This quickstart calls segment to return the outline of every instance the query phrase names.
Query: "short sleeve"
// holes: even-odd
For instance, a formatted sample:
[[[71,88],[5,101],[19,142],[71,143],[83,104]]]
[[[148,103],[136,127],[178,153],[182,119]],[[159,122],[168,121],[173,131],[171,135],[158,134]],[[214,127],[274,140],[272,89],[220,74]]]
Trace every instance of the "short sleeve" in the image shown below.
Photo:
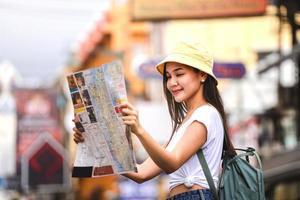
[[[204,106],[200,107],[196,110],[195,111],[191,117],[191,124],[193,121],[197,121],[201,123],[206,127],[207,131],[207,140],[205,144],[204,143],[204,147],[211,141],[215,138],[214,124],[215,118],[216,120],[217,111],[214,110],[214,107],[210,106]]]

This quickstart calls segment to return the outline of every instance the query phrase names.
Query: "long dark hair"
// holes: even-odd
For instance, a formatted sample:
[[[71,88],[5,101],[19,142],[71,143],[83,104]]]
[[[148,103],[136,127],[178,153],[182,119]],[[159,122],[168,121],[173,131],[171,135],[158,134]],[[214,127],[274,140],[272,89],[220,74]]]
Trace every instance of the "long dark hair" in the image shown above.
[[[228,131],[227,120],[224,108],[222,99],[219,93],[217,86],[217,82],[212,76],[208,75],[204,83],[203,94],[205,100],[210,104],[215,107],[220,114],[222,120],[224,131],[224,138],[223,149],[228,153],[226,154],[232,156],[237,155],[232,144],[229,137]],[[169,141],[170,142],[175,132],[182,122],[184,118],[187,111],[187,108],[184,102],[179,102],[181,103],[176,102],[169,90],[167,88],[166,63],[164,67],[163,78],[163,86],[165,97],[167,101],[169,113],[172,121],[172,134]],[[199,72],[201,70],[195,69],[195,71]]]

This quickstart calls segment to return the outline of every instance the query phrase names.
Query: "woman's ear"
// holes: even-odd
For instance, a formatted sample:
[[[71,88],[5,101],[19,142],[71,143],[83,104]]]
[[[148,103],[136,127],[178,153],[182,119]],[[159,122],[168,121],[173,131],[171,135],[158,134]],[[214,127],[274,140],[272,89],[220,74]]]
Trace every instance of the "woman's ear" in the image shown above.
[[[206,79],[208,75],[207,74],[207,73],[200,71],[199,76],[200,80],[202,83],[205,82]]]

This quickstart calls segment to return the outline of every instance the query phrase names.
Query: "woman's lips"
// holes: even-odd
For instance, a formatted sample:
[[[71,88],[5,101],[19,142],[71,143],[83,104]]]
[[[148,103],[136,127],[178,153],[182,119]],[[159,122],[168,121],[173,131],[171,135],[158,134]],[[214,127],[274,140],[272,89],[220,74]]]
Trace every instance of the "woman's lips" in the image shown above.
[[[181,91],[183,90],[181,89],[175,89],[177,90],[172,90],[172,94],[175,96],[177,94]]]

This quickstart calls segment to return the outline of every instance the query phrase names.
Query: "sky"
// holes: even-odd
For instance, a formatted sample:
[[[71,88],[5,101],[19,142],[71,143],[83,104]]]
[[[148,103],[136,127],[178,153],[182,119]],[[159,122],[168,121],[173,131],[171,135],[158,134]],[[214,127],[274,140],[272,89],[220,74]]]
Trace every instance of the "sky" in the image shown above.
[[[25,80],[33,82],[38,82],[53,81],[65,65],[70,56],[73,47],[96,19],[103,14],[103,12],[109,8],[109,0],[91,0],[87,1],[81,0],[28,0],[24,1],[14,0],[0,0],[0,63],[6,60],[13,64],[13,65]]]

